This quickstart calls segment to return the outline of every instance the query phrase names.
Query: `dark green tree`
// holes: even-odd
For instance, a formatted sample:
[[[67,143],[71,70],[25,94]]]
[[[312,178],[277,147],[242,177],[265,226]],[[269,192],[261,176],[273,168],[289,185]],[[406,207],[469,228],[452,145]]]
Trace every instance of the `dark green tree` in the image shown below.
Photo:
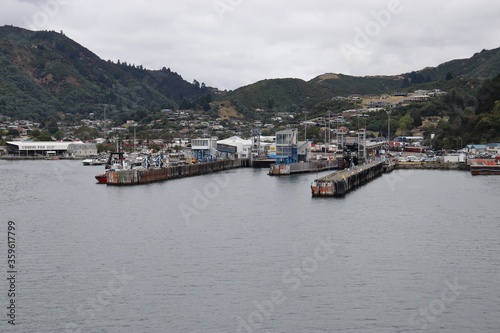
[[[74,134],[76,138],[77,138],[83,141],[88,141],[96,138],[98,134],[97,130],[94,129],[86,126],[82,126],[76,130]]]
[[[54,119],[52,119],[47,126],[47,129],[49,133],[53,135],[54,134],[58,131],[59,131],[59,128],[56,120]]]
[[[51,141],[52,139],[52,138],[51,134],[47,131],[43,131],[39,137],[38,138],[39,141]]]

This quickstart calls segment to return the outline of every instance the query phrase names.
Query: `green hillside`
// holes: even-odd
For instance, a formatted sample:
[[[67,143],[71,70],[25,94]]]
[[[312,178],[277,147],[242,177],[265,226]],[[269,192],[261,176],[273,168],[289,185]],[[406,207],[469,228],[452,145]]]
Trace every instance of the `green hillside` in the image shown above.
[[[239,88],[222,97],[224,99],[232,99],[237,100],[242,103],[245,107],[252,109],[272,109],[293,110],[299,108],[309,108],[320,102],[330,99],[335,96],[341,96],[353,94],[377,94],[384,93],[401,88],[403,83],[403,77],[389,76],[367,77],[357,77],[340,74],[323,74],[309,81],[291,78],[287,79],[271,79],[259,81],[253,84]]]
[[[484,50],[478,53],[474,54],[471,58],[454,60],[444,63],[436,67],[430,68],[426,68],[417,72],[419,74],[425,77],[430,77],[432,81],[437,81],[446,79],[447,74],[450,73],[452,77],[471,78],[485,79],[494,77],[500,73],[500,48],[490,50]],[[410,76],[408,74],[404,76]]]
[[[250,108],[272,109],[276,107],[280,108],[299,107],[306,107],[324,99],[327,92],[320,87],[316,89],[306,81],[299,79],[291,79],[273,79],[263,80],[250,85],[239,88],[225,95],[223,99],[233,99],[237,100],[244,105]]]
[[[338,95],[359,94],[363,95],[370,94],[381,94],[401,88],[403,83],[403,77],[399,76],[374,76],[358,77],[339,74],[325,74],[317,77],[310,81],[309,84],[315,86],[320,86],[331,95]]]
[[[10,26],[0,27],[0,114],[20,118],[36,120],[55,119],[66,114],[85,115],[92,113],[98,118],[106,117],[119,121],[144,119],[153,113],[165,108],[202,110],[214,117],[230,118],[234,117],[269,121],[272,116],[268,113],[256,112],[256,108],[271,111],[287,111],[318,116],[360,106],[350,102],[332,97],[356,94],[364,95],[388,93],[399,90],[440,89],[452,93],[447,97],[394,112],[394,118],[410,113],[415,120],[414,125],[420,126],[422,116],[444,115],[459,119],[461,124],[467,122],[476,140],[480,136],[475,122],[486,118],[479,127],[490,121],[495,131],[490,131],[487,137],[494,138],[498,131],[496,127],[497,115],[484,116],[498,110],[497,99],[483,103],[482,95],[494,96],[500,70],[500,49],[481,51],[470,58],[450,61],[434,68],[428,68],[395,76],[372,76],[360,77],[329,73],[320,75],[309,81],[293,78],[264,80],[224,93],[196,81],[189,83],[178,74],[165,67],[160,70],[148,70],[139,65],[103,60],[89,50],[68,38],[64,34],[51,31],[35,32]],[[384,127],[384,115],[380,114],[379,120],[369,120],[369,124],[377,131]],[[493,82],[494,88],[481,95],[480,91],[485,89],[484,82]]]
[[[101,117],[105,111],[108,118],[138,111],[155,111],[165,108],[174,108],[187,101],[194,100],[209,93],[209,89],[203,85],[187,83],[179,74],[165,68],[158,71],[147,70],[141,66],[103,60],[93,53],[60,33],[49,31],[34,32],[10,26],[0,27],[0,113],[10,116],[35,119],[53,117],[58,113],[83,114],[94,113]]]
[[[449,90],[454,88],[454,84],[463,85],[458,81],[450,79],[455,78],[480,79],[492,78],[500,73],[500,48],[492,50],[484,50],[468,59],[455,60],[447,62],[439,66],[394,76],[371,76],[359,77],[340,74],[329,73],[321,75],[307,82],[299,79],[283,79],[263,80],[247,86],[239,88],[223,97],[224,99],[231,98],[239,101],[246,107],[252,109],[258,108],[265,109],[274,108],[286,110],[292,105],[299,107],[310,107],[318,102],[330,99],[335,96],[343,96],[353,94],[359,94],[363,95],[388,93],[398,90],[416,89],[417,85],[438,88]]]

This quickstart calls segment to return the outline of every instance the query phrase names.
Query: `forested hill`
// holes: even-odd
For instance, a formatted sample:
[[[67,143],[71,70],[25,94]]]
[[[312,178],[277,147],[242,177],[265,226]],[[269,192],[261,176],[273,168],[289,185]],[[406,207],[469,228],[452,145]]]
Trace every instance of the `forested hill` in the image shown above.
[[[500,47],[492,50],[483,50],[480,52],[475,54],[470,58],[453,60],[442,64],[436,67],[426,68],[417,72],[422,77],[429,77],[432,81],[441,80],[447,76],[451,75],[452,77],[484,79],[491,79],[500,73]]]
[[[124,120],[141,118],[137,114],[144,115],[166,108],[189,108],[209,110],[215,115],[218,108],[212,103],[212,98],[219,98],[219,104],[233,105],[237,112],[249,118],[255,117],[255,109],[288,110],[314,109],[318,103],[333,111],[350,105],[329,105],[332,97],[354,94],[379,94],[404,89],[410,90],[423,84],[427,87],[443,88],[445,82],[461,84],[456,78],[479,79],[492,78],[500,72],[500,49],[484,50],[468,59],[454,60],[435,67],[394,76],[373,76],[359,77],[329,73],[320,75],[309,81],[298,79],[266,79],[224,94],[217,90],[196,81],[192,83],[186,81],[178,74],[165,67],[160,70],[149,70],[140,65],[117,62],[105,61],[89,50],[60,33],[53,31],[42,31],[36,32],[10,26],[2,26],[0,30],[0,114],[16,117],[36,120],[57,118],[67,114],[93,114],[102,119],[105,113],[108,118]]]
[[[378,94],[402,88],[404,77],[397,76],[357,77],[339,74],[323,74],[309,81],[291,78],[285,79],[266,79],[237,89],[227,94],[224,98],[228,100],[232,100],[248,108],[272,109],[273,108],[294,110],[293,109],[309,108],[318,103],[336,96],[341,96],[353,94]]]
[[[108,117],[125,117],[131,113],[141,111],[157,111],[164,108],[174,108],[185,105],[189,106],[210,93],[212,89],[196,82],[190,83],[186,81],[178,74],[165,67],[160,70],[148,70],[142,67],[122,62],[115,63],[103,60],[89,50],[65,36],[62,32],[46,31],[35,32],[10,26],[2,26],[0,30],[0,113],[5,115],[31,119],[52,118],[59,114],[87,114],[91,112],[99,116],[106,112]]]
[[[297,79],[277,79],[263,80],[235,90],[227,95],[226,99],[237,101],[248,108],[268,108],[272,106],[276,108],[307,107],[338,95],[361,94],[361,95],[386,93],[401,89],[406,90],[415,85],[434,82],[436,88],[442,86],[441,82],[455,78],[480,79],[492,78],[500,73],[500,48],[492,50],[484,50],[467,59],[453,60],[442,64],[436,67],[430,67],[420,70],[393,76],[370,76],[360,77],[331,73],[322,74],[309,81]]]

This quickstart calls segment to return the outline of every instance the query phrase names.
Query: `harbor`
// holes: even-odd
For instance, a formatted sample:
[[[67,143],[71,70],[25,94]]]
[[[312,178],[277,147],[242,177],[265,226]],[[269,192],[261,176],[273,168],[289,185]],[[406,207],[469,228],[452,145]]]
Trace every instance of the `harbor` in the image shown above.
[[[79,306],[89,313],[89,290],[95,290],[94,297],[110,290],[122,290],[107,308],[111,315],[96,315],[96,325],[109,325],[110,318],[126,312],[120,332],[129,333],[144,331],[144,317],[148,320],[152,331],[163,331],[165,317],[184,331],[202,331],[208,326],[214,331],[237,331],[238,321],[233,319],[259,310],[252,303],[270,304],[272,289],[262,289],[262,283],[282,291],[287,298],[281,306],[297,303],[303,311],[320,306],[325,310],[313,313],[299,329],[322,331],[339,324],[339,320],[355,321],[362,315],[371,318],[373,307],[351,312],[368,292],[374,307],[381,305],[390,312],[377,327],[381,331],[391,331],[395,319],[405,323],[415,310],[415,296],[420,300],[418,306],[429,304],[429,295],[439,295],[444,278],[451,272],[462,272],[457,283],[467,287],[467,298],[458,299],[446,314],[454,324],[464,318],[488,323],[494,319],[486,309],[499,305],[494,293],[500,267],[483,258],[500,240],[497,218],[500,176],[472,176],[462,171],[416,171],[397,184],[383,180],[396,175],[384,175],[347,194],[345,198],[311,197],[309,187],[316,174],[269,177],[266,169],[242,168],[163,182],[132,186],[100,186],[95,184],[94,174],[105,167],[86,167],[79,160],[57,161],[21,161],[17,163],[1,160],[3,215],[23,226],[24,290],[22,294],[24,332],[36,332],[41,326],[48,332],[65,331],[49,318],[43,323],[44,309],[31,299],[42,299],[49,293],[57,303],[68,309],[68,314],[57,318],[61,322],[77,322]],[[294,331],[294,327],[284,325],[298,317],[276,308],[270,331]],[[182,315],[197,316],[200,312],[212,322],[197,324],[181,321]],[[79,285],[87,271],[94,271],[98,278],[86,281],[83,288],[61,288],[61,284]],[[150,313],[147,308],[128,304],[161,304],[162,317]],[[406,291],[418,284],[422,276],[432,287],[421,287],[410,295]],[[212,309],[231,311],[223,317],[225,323],[221,326]],[[425,207],[417,216],[408,210],[409,201],[414,207]],[[474,285],[477,280],[491,281],[492,289]],[[315,267],[311,258],[319,265],[313,275],[305,271]],[[112,273],[121,278],[130,277],[125,286]],[[359,290],[359,281],[367,281],[366,289]],[[440,220],[436,223],[436,212],[446,212]],[[489,326],[479,324],[478,331],[488,331]],[[57,235],[48,246],[47,240],[53,232]],[[413,327],[408,324],[399,331],[410,331]],[[474,222],[479,212],[481,228]],[[331,317],[332,310],[339,314],[339,319]],[[340,298],[349,303],[329,302]],[[228,300],[234,300],[234,306],[227,308]],[[115,281],[114,289],[107,287],[110,281]],[[202,302],[200,307],[193,310],[195,302]],[[401,285],[395,295],[393,285]],[[86,331],[99,331],[94,325]],[[303,284],[295,291],[297,280]],[[225,282],[212,283],[215,278]],[[401,304],[409,304],[402,311]]]

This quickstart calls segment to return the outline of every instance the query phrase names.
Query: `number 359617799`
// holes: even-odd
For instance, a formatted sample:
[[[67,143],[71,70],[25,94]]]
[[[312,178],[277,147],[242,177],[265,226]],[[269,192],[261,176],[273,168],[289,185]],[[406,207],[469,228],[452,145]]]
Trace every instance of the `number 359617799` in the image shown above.
[[[15,235],[16,237],[15,230],[15,222],[9,220],[8,225],[8,256],[7,254],[8,262],[8,268],[11,270],[15,270],[16,266],[16,246]]]

